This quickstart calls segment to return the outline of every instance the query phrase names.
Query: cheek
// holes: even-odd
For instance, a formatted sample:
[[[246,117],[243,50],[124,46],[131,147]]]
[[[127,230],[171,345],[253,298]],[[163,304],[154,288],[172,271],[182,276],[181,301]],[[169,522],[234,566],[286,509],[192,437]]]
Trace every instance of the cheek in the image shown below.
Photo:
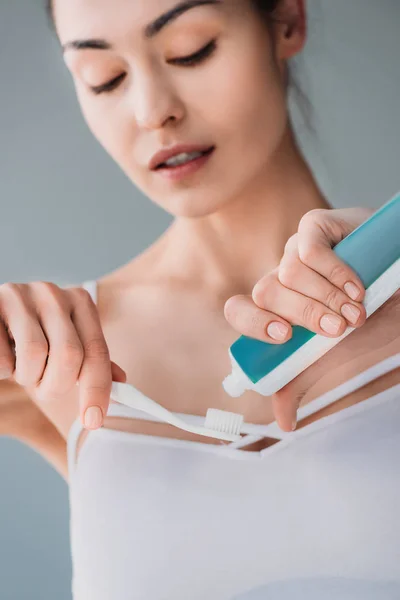
[[[84,119],[93,135],[112,158],[122,167],[127,163],[132,163],[133,143],[133,139],[134,133],[130,125],[123,116],[123,112],[116,109],[115,105],[110,105],[110,109],[107,109],[107,98],[104,103],[102,98],[88,97],[86,93],[78,94],[79,102]]]
[[[195,102],[204,119],[210,126],[210,135],[214,132],[223,139],[228,139],[234,146],[262,148],[264,152],[273,149],[282,137],[286,123],[286,94],[282,80],[272,56],[271,50],[265,42],[257,44],[252,40],[244,40],[224,52],[224,56],[216,63],[214,71],[203,86],[203,91],[197,90]]]

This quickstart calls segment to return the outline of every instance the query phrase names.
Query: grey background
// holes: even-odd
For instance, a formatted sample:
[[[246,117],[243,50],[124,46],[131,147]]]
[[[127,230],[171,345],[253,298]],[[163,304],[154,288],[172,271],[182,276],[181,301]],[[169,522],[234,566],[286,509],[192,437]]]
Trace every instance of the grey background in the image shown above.
[[[165,229],[172,218],[140,194],[92,137],[80,115],[69,76],[63,65],[54,37],[49,33],[41,0],[0,0],[0,188],[1,208],[0,231],[0,282],[11,281],[52,280],[60,285],[98,277],[131,259]],[[398,59],[400,55],[400,2],[396,0],[310,0],[310,41],[297,66],[297,77],[312,103],[315,136],[307,132],[294,108],[298,131],[306,152],[329,199],[335,207],[363,205],[377,207],[387,201],[400,187],[400,122],[399,113],[400,81]],[[3,438],[0,442],[0,596],[6,600],[69,600],[71,573],[68,525],[68,490],[66,484],[34,451],[11,439]]]

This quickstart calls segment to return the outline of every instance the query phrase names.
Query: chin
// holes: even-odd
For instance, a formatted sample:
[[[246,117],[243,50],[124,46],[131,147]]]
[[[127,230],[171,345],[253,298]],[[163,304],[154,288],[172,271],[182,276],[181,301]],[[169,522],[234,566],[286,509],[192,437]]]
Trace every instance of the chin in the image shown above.
[[[184,192],[177,192],[173,198],[166,198],[165,196],[159,201],[155,200],[156,203],[173,216],[193,219],[200,218],[204,218],[217,213],[230,203],[231,195],[222,193],[223,192],[211,194],[206,190],[198,189],[196,190],[187,190]]]
[[[229,160],[238,166],[229,170],[217,167],[213,172],[199,176],[197,180],[188,180],[173,184],[166,182],[161,185],[158,181],[156,186],[148,181],[140,188],[149,199],[173,216],[185,218],[204,218],[222,211],[241,197],[246,197],[246,191],[253,189],[255,184],[260,184],[265,177],[265,171],[268,161],[265,157],[260,160],[259,154],[252,159],[243,163],[242,157],[233,157]],[[268,152],[264,153],[269,156]]]

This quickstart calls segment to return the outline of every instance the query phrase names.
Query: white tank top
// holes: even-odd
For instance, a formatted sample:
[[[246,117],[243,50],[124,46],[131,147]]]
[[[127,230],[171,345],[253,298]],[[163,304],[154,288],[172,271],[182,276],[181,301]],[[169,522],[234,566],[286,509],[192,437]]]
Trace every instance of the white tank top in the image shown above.
[[[259,452],[251,452],[235,446],[209,444],[113,430],[104,428],[89,433],[76,461],[76,445],[81,429],[80,420],[75,421],[68,438],[68,455],[70,475],[70,525],[74,600],[400,600],[400,384],[360,403],[323,418],[288,435],[281,441]],[[107,415],[149,418],[138,411],[112,404]],[[400,353],[380,364],[381,373],[400,367]],[[96,298],[96,282],[86,282],[84,286]],[[370,380],[369,369],[358,382],[357,388]]]

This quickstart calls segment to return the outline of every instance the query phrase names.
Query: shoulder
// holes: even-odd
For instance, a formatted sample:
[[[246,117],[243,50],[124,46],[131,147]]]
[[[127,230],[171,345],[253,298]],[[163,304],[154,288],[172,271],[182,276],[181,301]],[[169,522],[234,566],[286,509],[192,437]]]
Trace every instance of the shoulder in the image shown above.
[[[281,390],[278,395],[283,399],[296,396],[300,404],[304,405],[327,392],[356,377],[360,378],[361,386],[321,412],[320,417],[357,403],[386,390],[400,383],[400,290],[366,320],[363,326],[353,332]],[[376,374],[371,378],[371,372]]]

